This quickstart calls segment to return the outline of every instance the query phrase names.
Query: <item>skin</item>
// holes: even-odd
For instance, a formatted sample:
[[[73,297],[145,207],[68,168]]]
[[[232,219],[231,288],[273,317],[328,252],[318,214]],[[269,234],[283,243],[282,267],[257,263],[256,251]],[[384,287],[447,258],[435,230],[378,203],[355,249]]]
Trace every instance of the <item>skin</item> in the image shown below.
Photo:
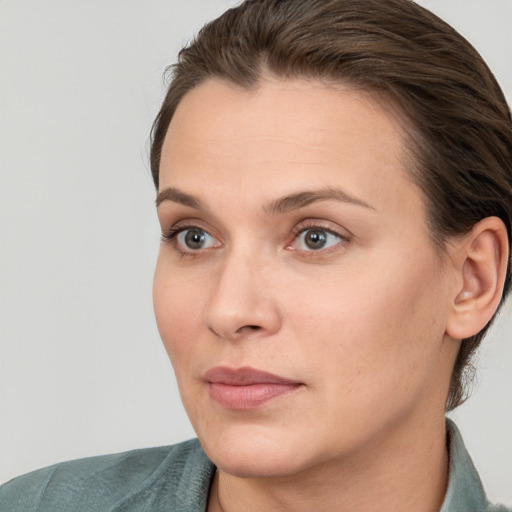
[[[451,306],[461,286],[460,247],[454,244],[445,256],[437,254],[428,236],[424,199],[407,175],[401,122],[369,95],[338,85],[329,87],[316,81],[267,79],[251,92],[212,79],[189,92],[179,104],[164,142],[161,164],[158,215],[164,237],[174,229],[183,231],[161,245],[154,281],[154,306],[159,330],[175,371],[183,403],[205,451],[218,467],[208,510],[339,510],[397,510],[439,511],[447,482],[444,411],[450,375],[460,342],[447,335]],[[300,387],[245,412],[225,409],[212,399],[203,373],[217,365],[233,368],[249,366],[302,383]],[[336,197],[270,212],[278,199],[305,191],[320,191],[340,189],[352,199]],[[304,241],[312,229],[320,230],[328,238],[324,248],[312,249]],[[187,247],[185,237],[191,227],[206,233],[204,246]],[[187,198],[166,192],[169,188],[180,190]]]

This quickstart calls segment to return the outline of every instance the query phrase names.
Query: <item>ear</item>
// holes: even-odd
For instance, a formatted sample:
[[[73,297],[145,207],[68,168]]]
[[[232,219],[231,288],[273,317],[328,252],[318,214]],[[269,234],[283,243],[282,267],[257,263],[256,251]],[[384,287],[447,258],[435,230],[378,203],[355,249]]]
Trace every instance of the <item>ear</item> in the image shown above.
[[[499,305],[503,290],[506,274],[509,255],[508,237],[506,228],[502,220],[496,217],[488,217],[476,224],[468,234],[455,242],[456,254],[454,261],[458,275],[451,302],[451,307],[447,321],[446,334],[456,339],[462,339],[470,337],[478,333],[491,319]]]

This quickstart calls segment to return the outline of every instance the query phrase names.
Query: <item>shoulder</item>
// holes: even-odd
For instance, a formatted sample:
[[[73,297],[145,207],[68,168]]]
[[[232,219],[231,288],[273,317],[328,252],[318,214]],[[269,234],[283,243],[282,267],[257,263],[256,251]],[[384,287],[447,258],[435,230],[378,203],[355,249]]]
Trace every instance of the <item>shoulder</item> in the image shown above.
[[[135,450],[123,453],[89,458],[66,462],[38,470],[13,479],[0,488],[0,502],[2,512],[46,512],[118,510],[129,511],[150,508],[155,511],[168,510],[171,504],[178,510],[197,510],[205,507],[209,488],[215,469],[196,439],[172,446]]]
[[[447,419],[447,430],[449,445],[450,462],[448,487],[444,503],[441,512],[512,512],[511,508],[500,505],[490,503],[486,495],[483,485],[471,458],[465,446],[460,432],[456,425],[451,420]]]
[[[486,512],[512,512],[512,508],[507,507],[503,505],[489,505],[487,509],[486,508]]]

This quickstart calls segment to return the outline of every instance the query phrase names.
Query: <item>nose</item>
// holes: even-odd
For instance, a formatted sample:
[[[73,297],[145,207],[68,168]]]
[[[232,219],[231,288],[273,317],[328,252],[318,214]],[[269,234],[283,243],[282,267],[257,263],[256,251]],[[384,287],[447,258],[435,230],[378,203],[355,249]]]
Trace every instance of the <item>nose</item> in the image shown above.
[[[275,284],[273,280],[270,265],[260,261],[255,257],[249,257],[238,254],[233,254],[224,261],[211,290],[205,313],[205,322],[208,328],[219,337],[229,340],[237,340],[248,337],[262,337],[274,334],[280,329],[281,320],[275,297]]]

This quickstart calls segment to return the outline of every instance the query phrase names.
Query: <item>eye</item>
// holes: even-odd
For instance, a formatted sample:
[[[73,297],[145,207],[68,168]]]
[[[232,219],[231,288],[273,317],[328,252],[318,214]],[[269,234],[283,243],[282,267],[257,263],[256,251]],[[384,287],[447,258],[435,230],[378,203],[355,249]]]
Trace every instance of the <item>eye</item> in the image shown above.
[[[185,253],[197,252],[203,250],[220,246],[220,242],[212,236],[206,231],[198,227],[176,227],[171,230],[170,235],[164,235],[163,239],[168,242],[172,243],[178,251]]]
[[[314,227],[299,228],[292,243],[289,248],[308,252],[325,250],[334,247],[343,242],[347,238],[329,229],[318,226],[312,226]]]

